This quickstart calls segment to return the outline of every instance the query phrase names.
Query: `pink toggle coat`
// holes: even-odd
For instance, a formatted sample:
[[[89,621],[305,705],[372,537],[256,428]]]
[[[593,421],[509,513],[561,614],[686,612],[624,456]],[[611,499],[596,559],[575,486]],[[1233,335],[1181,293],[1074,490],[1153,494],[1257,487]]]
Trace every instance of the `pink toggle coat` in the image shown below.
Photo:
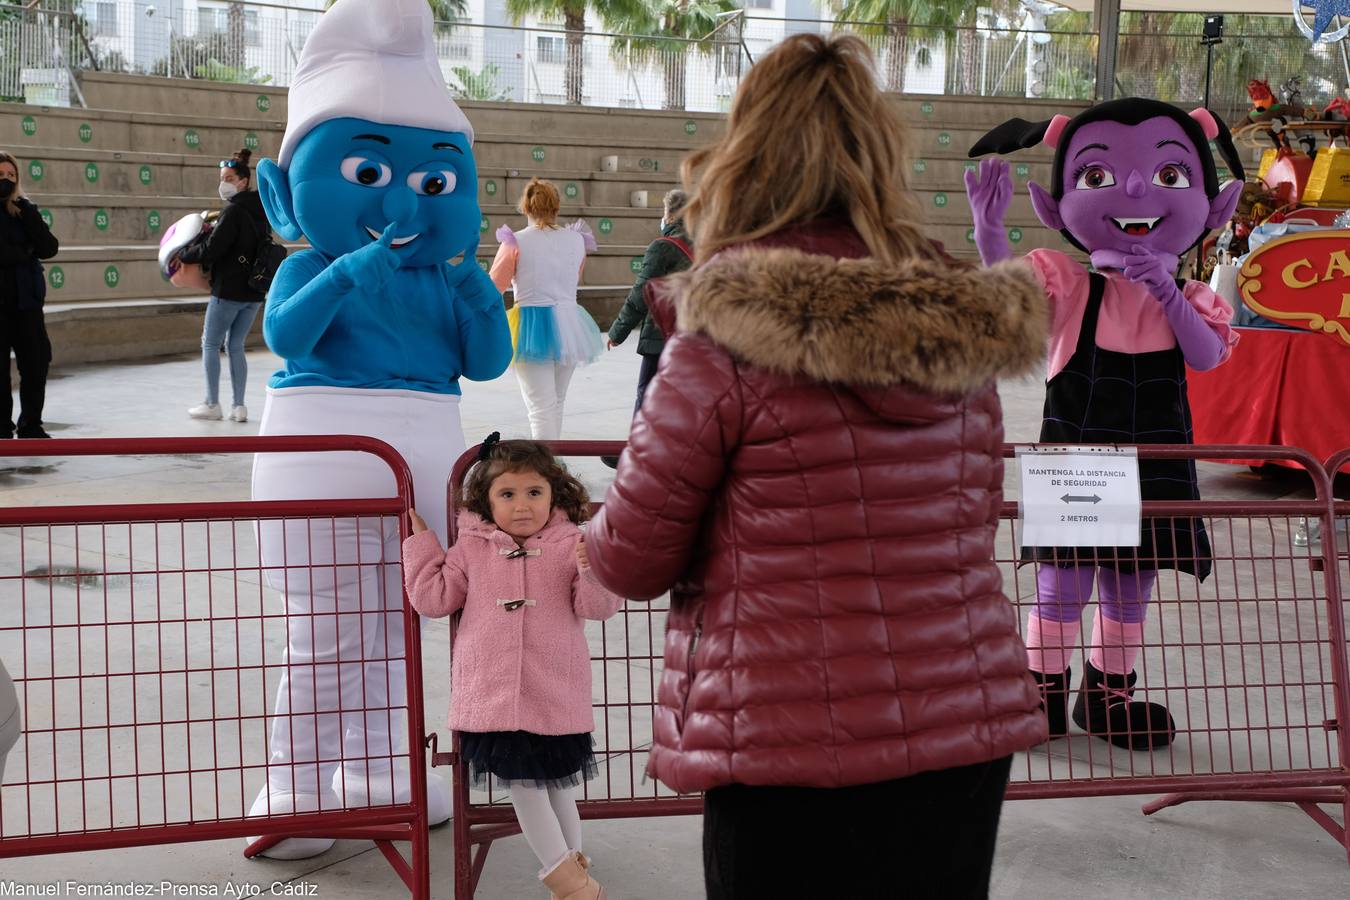
[[[450,728],[467,732],[524,731],[547,736],[593,732],[590,652],[584,632],[584,619],[603,620],[613,616],[625,601],[601,586],[589,568],[580,572],[575,550],[582,531],[556,507],[546,527],[524,542],[525,555],[508,558],[519,547],[514,539],[473,512],[462,510],[458,517],[458,540],[446,553],[433,531],[408,537],[402,548],[405,584],[413,607],[423,615],[440,618],[464,610],[452,651]]]

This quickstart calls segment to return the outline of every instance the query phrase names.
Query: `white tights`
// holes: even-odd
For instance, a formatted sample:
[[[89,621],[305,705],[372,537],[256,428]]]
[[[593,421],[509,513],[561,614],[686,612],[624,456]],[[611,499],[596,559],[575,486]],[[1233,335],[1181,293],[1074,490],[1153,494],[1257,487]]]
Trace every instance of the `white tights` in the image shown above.
[[[541,876],[551,870],[571,851],[582,852],[581,822],[576,803],[576,788],[538,788],[517,784],[510,788],[511,801],[524,836],[541,864]]]
[[[526,363],[517,361],[514,366],[525,404],[531,430],[531,437],[535,440],[556,440],[561,437],[563,412],[568,387],[576,367],[572,365]]]

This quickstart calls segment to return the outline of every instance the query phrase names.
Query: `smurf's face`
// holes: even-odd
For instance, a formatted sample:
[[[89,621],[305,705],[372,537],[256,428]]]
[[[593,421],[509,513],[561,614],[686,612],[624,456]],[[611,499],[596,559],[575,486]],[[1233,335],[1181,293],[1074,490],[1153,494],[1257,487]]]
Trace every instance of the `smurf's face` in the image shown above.
[[[335,258],[376,241],[391,223],[396,223],[392,246],[405,267],[440,264],[476,247],[481,215],[477,199],[477,171],[466,135],[413,127],[383,125],[351,117],[322,122],[302,139],[292,157],[287,174],[295,221],[313,246]]]
[[[1206,229],[1212,206],[1206,191],[1202,157],[1180,125],[1169,117],[1156,117],[1133,126],[1107,121],[1090,123],[1074,131],[1066,155],[1058,211],[1064,227],[1090,252],[1107,249],[1127,252],[1138,246],[1179,256],[1189,249]]]

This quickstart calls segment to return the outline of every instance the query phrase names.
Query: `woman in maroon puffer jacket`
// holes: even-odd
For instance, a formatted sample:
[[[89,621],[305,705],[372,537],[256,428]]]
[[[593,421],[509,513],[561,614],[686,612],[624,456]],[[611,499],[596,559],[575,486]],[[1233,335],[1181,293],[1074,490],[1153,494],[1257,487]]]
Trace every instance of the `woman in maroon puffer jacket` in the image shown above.
[[[1046,725],[993,553],[1003,477],[1001,410],[994,379],[1032,370],[1045,352],[1047,304],[1031,273],[1015,264],[974,271],[949,259],[925,239],[904,178],[906,131],[874,84],[870,54],[858,38],[797,35],[760,60],[740,87],[723,140],[686,162],[685,177],[702,170],[687,216],[700,256],[695,270],[654,283],[649,303],[670,335],[603,508],[587,534],[591,565],[605,586],[632,599],[672,594],[649,772],[675,791],[706,791],[704,861],[709,898],[986,896],[998,818],[1013,753],[1047,739]]]

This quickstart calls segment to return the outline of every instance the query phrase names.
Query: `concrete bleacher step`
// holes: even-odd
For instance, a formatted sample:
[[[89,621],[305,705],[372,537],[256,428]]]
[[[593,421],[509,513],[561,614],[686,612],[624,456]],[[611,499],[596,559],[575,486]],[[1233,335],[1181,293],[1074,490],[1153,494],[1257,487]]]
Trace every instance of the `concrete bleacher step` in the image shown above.
[[[676,175],[682,157],[696,146],[692,143],[645,140],[620,141],[616,139],[576,138],[561,137],[546,141],[528,136],[481,133],[475,138],[475,158],[491,165],[518,169],[528,176],[540,168],[591,171],[669,172]],[[632,163],[620,162],[616,168],[606,169],[603,157],[617,156]],[[644,158],[648,161],[645,166],[640,162]]]
[[[608,173],[660,173],[663,169],[667,172],[678,171],[679,158],[666,155],[640,156],[632,155],[610,155],[600,158],[600,171]]]
[[[20,157],[25,188],[30,193],[52,193],[115,192],[133,195],[183,195],[214,194],[219,178],[218,160],[177,154],[166,154],[45,146],[15,147],[15,155]]]
[[[221,205],[217,197],[152,196],[146,197],[90,194],[85,195],[41,194],[36,198],[54,233],[64,246],[145,243],[157,244],[164,230],[186,214],[218,209]]]
[[[250,85],[192,79],[147,77],[85,70],[80,73],[80,86],[89,108],[130,112],[155,113],[180,110],[187,113],[208,111],[212,114],[227,118],[285,122],[288,106],[288,88],[271,85]]]
[[[921,158],[930,156],[952,158],[966,158],[969,150],[987,132],[987,128],[956,125],[944,124],[911,129],[911,152]],[[1016,158],[1021,161],[1053,162],[1054,150],[1043,145],[1018,152]]]
[[[247,145],[259,156],[275,155],[284,129],[284,122],[276,120],[259,121],[178,113],[130,113],[106,110],[31,106],[7,103],[4,114],[0,114],[0,145],[22,154],[29,145],[119,151],[134,148],[138,151],[192,155],[216,161]]]
[[[161,277],[156,260],[156,248],[151,245],[64,245],[59,255],[45,264],[49,303],[121,300],[171,296],[181,292]]]
[[[964,190],[964,177],[967,170],[978,169],[979,161],[966,158],[964,152],[960,158],[929,156],[911,160],[909,176],[910,187],[917,189]],[[1025,194],[1027,181],[1035,181],[1043,186],[1049,186],[1052,160],[1047,158],[1023,158],[1020,154],[1005,158],[1012,171],[1017,192]]]
[[[521,135],[547,139],[558,137],[668,138],[674,140],[711,139],[724,133],[725,119],[721,114],[617,108],[571,107],[552,104],[492,103],[460,100],[460,105],[478,132]],[[155,114],[167,110],[208,110],[224,118],[284,121],[288,110],[288,89],[269,85],[241,85],[182,79],[153,78],[97,72],[81,73],[81,87],[90,108]]]
[[[495,104],[464,101],[459,103],[477,132],[493,134],[527,136],[546,144],[550,141],[603,138],[606,142],[630,140],[663,143],[709,143],[725,133],[725,117],[719,114],[620,108],[575,107],[547,104]]]
[[[629,207],[634,191],[646,190],[655,197],[654,204],[658,206],[664,193],[678,185],[678,176],[673,173],[619,174],[582,170],[547,169],[534,171],[479,165],[479,199],[482,204],[505,204],[514,207],[532,177],[544,178],[553,182],[561,192],[564,208],[577,205],[609,207]]]
[[[902,119],[912,128],[951,126],[988,130],[1014,117],[1033,122],[1045,121],[1058,114],[1075,115],[1091,105],[1083,101],[1036,100],[1011,97],[975,97],[932,95],[891,95],[887,97],[895,104]]]
[[[564,203],[559,216],[559,223],[566,225],[583,218],[592,230],[600,247],[618,244],[645,244],[659,236],[660,208],[644,209],[581,206]],[[495,245],[495,231],[502,225],[509,225],[514,231],[526,227],[526,217],[507,205],[484,204],[481,209],[488,226],[482,233],[480,246]]]

